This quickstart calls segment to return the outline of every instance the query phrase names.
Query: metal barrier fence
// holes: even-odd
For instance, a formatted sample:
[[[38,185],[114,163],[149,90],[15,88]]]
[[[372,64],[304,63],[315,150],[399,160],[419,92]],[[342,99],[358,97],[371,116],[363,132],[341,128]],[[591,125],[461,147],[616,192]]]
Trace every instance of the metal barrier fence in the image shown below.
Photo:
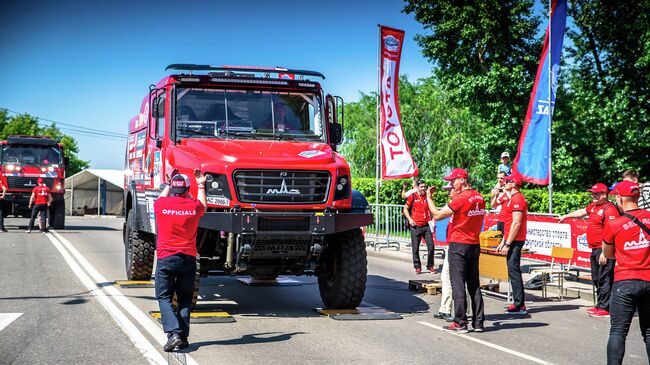
[[[372,246],[375,250],[390,247],[400,250],[401,245],[410,245],[410,233],[405,223],[405,219],[402,212],[404,205],[390,204],[370,204],[372,212],[375,218],[374,223],[366,228],[366,232],[365,236],[367,245]]]

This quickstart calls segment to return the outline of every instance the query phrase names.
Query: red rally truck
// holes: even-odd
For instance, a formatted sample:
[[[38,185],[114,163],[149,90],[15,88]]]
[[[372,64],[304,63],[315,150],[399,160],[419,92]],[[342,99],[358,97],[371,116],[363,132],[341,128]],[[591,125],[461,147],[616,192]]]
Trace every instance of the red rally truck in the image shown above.
[[[361,193],[352,189],[349,165],[336,149],[342,141],[343,109],[342,99],[324,93],[318,80],[325,77],[319,72],[279,68],[174,64],[166,67],[176,72],[150,87],[137,116],[130,121],[125,163],[125,213],[124,236],[126,273],[130,280],[150,280],[154,261],[156,226],[153,204],[167,175],[175,168],[191,177],[196,167],[206,174],[207,212],[200,222],[197,245],[200,258],[196,278],[210,274],[240,275],[247,274],[256,279],[272,279],[281,274],[317,276],[322,300],[329,308],[354,308],[361,303],[365,290],[367,271],[367,257],[361,228],[373,222],[367,201]],[[197,188],[193,181],[190,191],[196,196]]]
[[[38,178],[43,178],[46,184],[50,189],[53,198],[53,202],[48,213],[50,227],[57,229],[65,229],[65,203],[64,199],[65,187],[65,160],[62,145],[49,137],[12,135],[5,140],[0,142],[0,167],[2,183],[7,187],[7,192],[4,200],[0,200],[0,204],[3,204],[3,215],[30,217],[31,211],[28,206],[32,190],[37,184]]]

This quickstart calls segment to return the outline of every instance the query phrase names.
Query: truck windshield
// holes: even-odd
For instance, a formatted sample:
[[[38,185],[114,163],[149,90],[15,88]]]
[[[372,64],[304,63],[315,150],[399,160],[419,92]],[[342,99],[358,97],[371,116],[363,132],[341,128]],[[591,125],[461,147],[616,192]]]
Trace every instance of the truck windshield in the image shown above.
[[[28,146],[7,145],[2,145],[2,153],[0,156],[1,161],[3,165],[43,166],[57,165],[61,164],[61,153],[59,147]]]
[[[176,104],[177,138],[209,138],[246,139],[279,139],[313,141],[325,141],[320,96],[312,93],[259,91],[255,90],[234,90],[195,88],[180,88],[177,92]]]

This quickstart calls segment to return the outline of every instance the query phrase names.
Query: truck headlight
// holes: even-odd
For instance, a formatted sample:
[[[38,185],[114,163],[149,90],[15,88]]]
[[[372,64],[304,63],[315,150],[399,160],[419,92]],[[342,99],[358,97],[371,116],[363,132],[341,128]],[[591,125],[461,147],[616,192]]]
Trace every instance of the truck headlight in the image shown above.
[[[226,198],[231,199],[231,195],[228,186],[227,176],[222,174],[217,174],[208,173],[206,176],[206,196],[221,196]]]
[[[338,177],[336,183],[336,189],[335,193],[334,200],[338,200],[347,199],[350,195],[350,190],[351,190],[349,177],[347,175],[343,175]]]

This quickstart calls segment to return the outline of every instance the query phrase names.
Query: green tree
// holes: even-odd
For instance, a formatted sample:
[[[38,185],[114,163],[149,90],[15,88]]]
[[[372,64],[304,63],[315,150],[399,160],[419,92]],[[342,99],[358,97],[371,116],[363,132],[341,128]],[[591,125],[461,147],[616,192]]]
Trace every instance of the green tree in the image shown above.
[[[79,159],[77,155],[79,151],[77,144],[74,138],[61,132],[54,123],[47,126],[42,126],[38,124],[38,119],[27,114],[22,114],[10,116],[5,109],[0,109],[0,140],[4,140],[10,135],[23,135],[48,136],[62,144],[64,151],[64,156],[68,157],[68,163],[66,166],[66,176],[70,176],[88,167],[90,162]]]
[[[468,113],[481,132],[477,137],[467,135],[464,141],[474,156],[467,167],[480,184],[493,181],[499,154],[504,150],[515,151],[518,137],[524,118],[541,48],[541,41],[536,31],[541,21],[532,12],[533,0],[489,0],[460,4],[452,0],[431,1],[421,0],[407,0],[404,11],[415,15],[416,20],[432,33],[415,36],[422,49],[422,54],[434,64],[434,76],[449,98],[452,104]]]

